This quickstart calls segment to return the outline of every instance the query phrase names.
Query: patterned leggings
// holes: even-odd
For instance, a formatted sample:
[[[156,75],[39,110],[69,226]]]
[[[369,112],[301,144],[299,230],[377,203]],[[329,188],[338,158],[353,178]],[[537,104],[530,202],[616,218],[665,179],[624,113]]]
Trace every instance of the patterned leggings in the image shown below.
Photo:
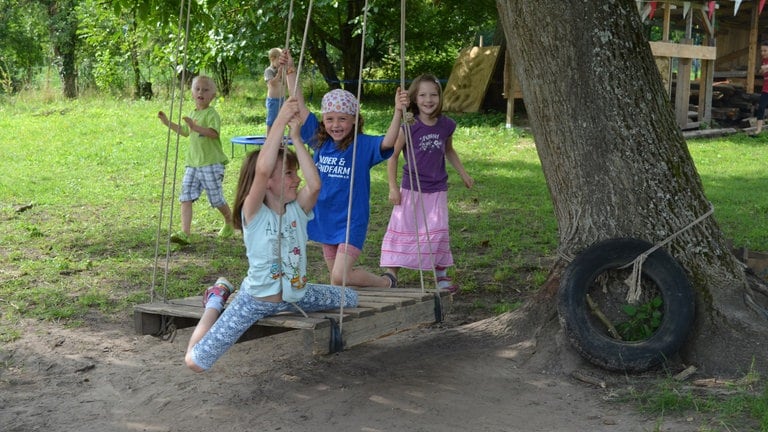
[[[285,311],[291,310],[296,311],[296,307],[292,304],[287,302],[268,302],[260,301],[250,295],[238,294],[207,333],[203,337],[192,349],[191,355],[194,363],[205,370],[210,369],[217,360],[259,319]],[[311,312],[337,308],[341,306],[341,288],[336,286],[312,284],[307,284],[304,296],[294,304],[306,312]],[[343,307],[356,307],[358,303],[358,293],[351,289],[345,287],[344,291],[346,300]]]

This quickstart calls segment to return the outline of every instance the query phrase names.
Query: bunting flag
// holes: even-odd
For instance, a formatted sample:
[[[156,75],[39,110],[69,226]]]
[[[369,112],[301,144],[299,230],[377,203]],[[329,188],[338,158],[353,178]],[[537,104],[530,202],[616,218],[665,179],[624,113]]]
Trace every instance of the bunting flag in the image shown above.
[[[715,9],[715,1],[709,1],[708,6],[708,18],[710,21],[712,20]]]
[[[657,1],[650,1],[650,8],[649,19],[653,19],[657,5]]]
[[[734,16],[736,16],[741,3],[742,3],[742,0],[734,0]]]
[[[691,6],[691,2],[689,1],[685,1],[683,4],[683,18],[686,18]],[[764,1],[766,0],[762,0]]]
[[[760,0],[759,4],[758,13],[759,14],[761,14],[766,0]]]

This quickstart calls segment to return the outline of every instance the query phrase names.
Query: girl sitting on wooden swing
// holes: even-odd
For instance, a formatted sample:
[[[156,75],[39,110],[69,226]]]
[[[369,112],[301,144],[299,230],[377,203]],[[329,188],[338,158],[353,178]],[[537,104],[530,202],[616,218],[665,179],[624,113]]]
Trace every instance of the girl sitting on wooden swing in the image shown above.
[[[249,264],[248,274],[241,284],[239,293],[222,314],[223,306],[234,288],[225,278],[220,278],[215,285],[206,290],[203,300],[205,311],[190,339],[185,359],[187,366],[198,373],[207,370],[259,319],[285,311],[307,312],[340,308],[344,297],[344,307],[356,307],[359,295],[351,289],[307,283],[306,264],[307,222],[313,218],[313,209],[321,187],[319,174],[301,138],[300,132],[301,122],[299,104],[295,98],[290,98],[283,106],[260,151],[251,152],[244,161],[238,183],[233,214],[233,225],[242,230]],[[286,126],[289,126],[295,154],[280,146]],[[305,186],[298,190],[301,179],[298,175],[298,168],[304,173]]]

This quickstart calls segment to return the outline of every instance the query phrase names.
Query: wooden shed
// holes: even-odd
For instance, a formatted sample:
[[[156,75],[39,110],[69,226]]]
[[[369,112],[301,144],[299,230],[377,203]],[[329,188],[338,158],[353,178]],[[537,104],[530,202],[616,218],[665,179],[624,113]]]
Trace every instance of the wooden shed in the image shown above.
[[[756,72],[760,63],[759,44],[761,40],[768,39],[768,12],[762,13],[766,0],[722,0],[718,1],[636,0],[637,8],[642,20],[651,28],[660,28],[660,38],[656,40],[649,34],[650,45],[668,92],[672,100],[678,125],[683,129],[698,129],[721,119],[721,112],[718,106],[713,109],[713,97],[717,92],[718,86],[728,85],[740,89],[745,94],[759,94],[763,76],[757,76]],[[514,114],[514,100],[522,97],[511,62],[502,53],[504,60],[497,63],[501,72],[494,73],[494,79],[503,80],[503,94],[507,101],[507,125],[511,127]],[[451,89],[446,86],[446,101],[450,95]],[[752,104],[746,101],[749,110],[753,109]],[[462,57],[461,61],[466,64],[466,59]]]
[[[756,77],[755,72],[759,63],[759,41],[762,37],[760,27],[768,22],[768,14],[762,18],[761,0],[697,1],[653,1],[637,1],[639,14],[645,23],[658,23],[661,28],[661,40],[649,42],[674,106],[678,125],[683,129],[695,129],[715,121],[725,120],[726,108],[713,117],[713,97],[717,92],[718,86],[735,85],[745,94],[755,93],[756,79],[762,86],[762,77]],[[743,101],[751,117],[752,106],[748,100]],[[691,115],[691,99],[696,101],[694,115]],[[692,86],[696,88],[696,98],[691,98]],[[679,37],[671,37],[674,31]],[[692,71],[698,65],[700,69]]]

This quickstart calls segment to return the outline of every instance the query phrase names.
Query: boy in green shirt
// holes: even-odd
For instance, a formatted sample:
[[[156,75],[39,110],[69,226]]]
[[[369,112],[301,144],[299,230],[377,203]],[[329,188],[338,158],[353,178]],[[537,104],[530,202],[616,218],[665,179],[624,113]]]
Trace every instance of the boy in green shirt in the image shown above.
[[[179,134],[190,138],[186,159],[186,166],[179,199],[181,203],[181,220],[182,230],[171,235],[171,241],[184,245],[189,243],[193,208],[193,204],[205,190],[211,206],[216,208],[223,215],[225,224],[218,233],[220,238],[231,238],[234,232],[230,208],[224,198],[223,185],[225,166],[229,161],[222,149],[219,133],[221,122],[219,114],[210,104],[216,95],[216,85],[212,78],[205,76],[198,76],[193,79],[191,87],[192,96],[195,103],[195,109],[189,117],[184,117],[185,126],[170,121],[164,112],[159,112],[158,117],[164,125]]]

